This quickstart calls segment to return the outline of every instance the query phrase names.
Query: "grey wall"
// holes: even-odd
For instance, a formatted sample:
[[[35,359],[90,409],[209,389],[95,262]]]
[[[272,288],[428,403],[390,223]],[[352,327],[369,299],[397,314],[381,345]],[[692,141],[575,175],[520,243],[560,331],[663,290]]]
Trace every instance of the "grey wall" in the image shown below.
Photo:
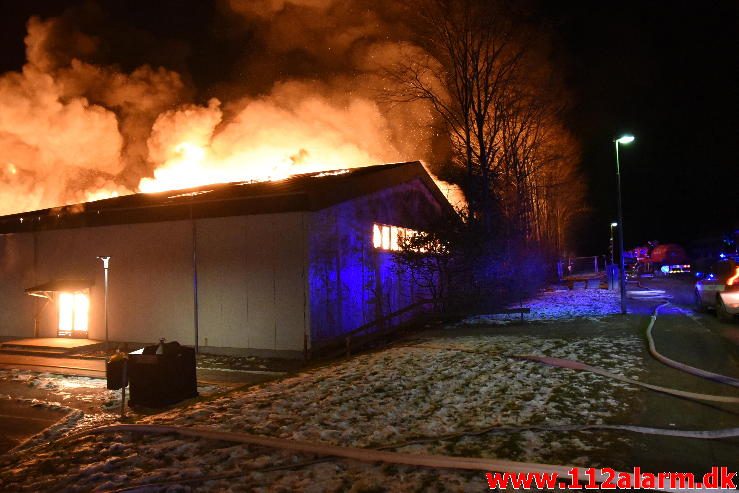
[[[37,301],[24,293],[23,287],[29,287],[34,284],[33,269],[33,238],[31,234],[11,234],[7,235],[0,235],[0,335],[12,335],[26,337],[32,336],[34,327],[33,316],[34,307],[42,300]]]
[[[209,346],[302,351],[307,317],[305,283],[305,268],[304,213],[288,213],[197,220],[197,237],[200,344]]]
[[[90,338],[104,340],[103,268],[96,256],[110,254],[109,335],[113,341],[155,342],[160,337],[191,345],[195,343],[192,249],[193,245],[193,223],[189,221],[164,222],[36,232],[36,270],[34,266],[34,241],[32,233],[0,236],[0,336],[29,337],[33,335],[34,299],[23,292],[25,288],[55,279],[88,278],[95,282],[90,291]],[[196,220],[199,345],[215,347],[302,351],[306,320],[304,214],[292,213]],[[57,333],[57,307],[50,303],[41,313],[40,337],[54,337]]]

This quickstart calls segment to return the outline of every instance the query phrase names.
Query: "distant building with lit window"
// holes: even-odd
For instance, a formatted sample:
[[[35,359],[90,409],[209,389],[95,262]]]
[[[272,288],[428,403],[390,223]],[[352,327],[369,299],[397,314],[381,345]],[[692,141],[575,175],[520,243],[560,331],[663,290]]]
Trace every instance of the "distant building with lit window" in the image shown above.
[[[103,268],[98,256],[110,256],[109,311],[109,337],[111,341],[152,342],[162,337],[213,352],[300,355],[338,339],[355,328],[371,323],[427,297],[410,281],[410,274],[397,265],[393,253],[404,236],[423,229],[442,217],[455,212],[419,161],[296,176],[273,182],[219,184],[178,191],[124,196],[77,205],[0,217],[0,337],[85,337],[104,340],[104,295]]]

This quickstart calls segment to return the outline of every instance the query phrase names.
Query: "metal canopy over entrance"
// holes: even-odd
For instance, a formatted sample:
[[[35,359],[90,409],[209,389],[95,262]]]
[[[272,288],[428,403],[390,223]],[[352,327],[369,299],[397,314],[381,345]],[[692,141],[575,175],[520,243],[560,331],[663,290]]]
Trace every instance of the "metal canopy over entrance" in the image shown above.
[[[59,337],[76,337],[87,338],[89,326],[89,289],[93,284],[93,280],[79,279],[53,280],[43,284],[25,289],[26,294],[56,302],[57,306],[57,333]],[[42,307],[37,310],[37,320]]]

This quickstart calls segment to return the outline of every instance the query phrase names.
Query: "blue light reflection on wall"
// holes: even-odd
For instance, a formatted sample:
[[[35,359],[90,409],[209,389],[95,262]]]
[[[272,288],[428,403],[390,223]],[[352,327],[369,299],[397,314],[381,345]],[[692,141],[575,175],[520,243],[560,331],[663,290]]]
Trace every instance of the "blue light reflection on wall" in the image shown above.
[[[309,266],[308,279],[312,342],[319,342],[339,337],[349,331],[401,309],[421,299],[427,298],[414,287],[409,272],[397,263],[392,253],[374,249],[372,242],[372,226],[374,222],[410,227],[423,227],[416,222],[418,217],[432,218],[439,214],[438,204],[429,199],[427,191],[417,183],[405,185],[347,202],[313,213],[309,231]],[[397,324],[414,316],[409,314],[392,320],[391,324]]]

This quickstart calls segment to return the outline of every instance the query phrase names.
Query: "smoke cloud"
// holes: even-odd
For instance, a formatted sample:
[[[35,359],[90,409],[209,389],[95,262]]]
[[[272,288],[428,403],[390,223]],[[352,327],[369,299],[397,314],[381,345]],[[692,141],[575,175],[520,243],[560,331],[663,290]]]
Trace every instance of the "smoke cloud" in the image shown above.
[[[353,0],[225,0],[219,3],[216,22],[229,28],[214,31],[214,46],[230,46],[228,52],[208,54],[221,63],[183,68],[183,56],[174,56],[171,64],[161,63],[161,51],[152,48],[153,63],[133,63],[124,52],[116,59],[120,42],[105,37],[121,34],[114,29],[91,28],[103,22],[97,6],[90,15],[65,15],[47,19],[29,18],[25,40],[27,61],[21,71],[0,74],[0,215],[137,192],[180,188],[215,182],[274,179],[297,173],[427,158],[434,139],[432,112],[421,103],[406,104],[401,108],[380,103],[377,96],[387,84],[382,75],[383,67],[403,52],[414,50],[394,2]],[[147,42],[157,36],[136,34]],[[163,40],[159,45],[182,46]],[[135,62],[148,50],[140,49]]]

